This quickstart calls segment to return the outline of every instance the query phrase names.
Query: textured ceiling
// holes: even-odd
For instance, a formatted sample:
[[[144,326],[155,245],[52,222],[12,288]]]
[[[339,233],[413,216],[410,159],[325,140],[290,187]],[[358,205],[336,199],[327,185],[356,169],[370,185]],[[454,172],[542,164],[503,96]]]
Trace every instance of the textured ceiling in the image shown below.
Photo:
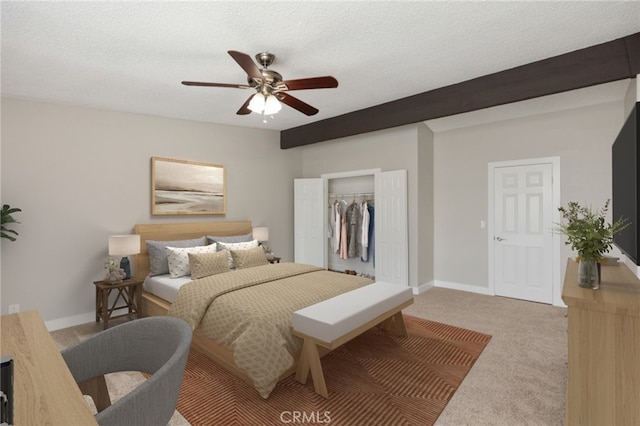
[[[1,1],[1,88],[3,96],[49,101],[113,110],[233,125],[281,130],[328,118],[626,36],[640,31],[640,2],[584,1],[492,2],[370,1],[282,2],[263,1],[203,2],[54,2]],[[238,50],[252,55],[265,50],[277,54],[273,66],[286,80],[332,74],[339,82],[339,88],[297,91],[293,95],[321,110],[310,118],[286,106],[265,124],[259,115],[239,116],[234,114],[252,92],[248,90],[182,86],[179,81],[188,80],[246,84],[246,75],[225,51]]]

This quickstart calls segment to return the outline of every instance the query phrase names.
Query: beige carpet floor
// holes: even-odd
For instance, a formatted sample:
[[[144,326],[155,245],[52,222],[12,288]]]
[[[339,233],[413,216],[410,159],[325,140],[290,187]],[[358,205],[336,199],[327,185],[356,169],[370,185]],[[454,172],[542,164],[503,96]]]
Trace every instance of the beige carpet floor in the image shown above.
[[[438,288],[434,288],[415,298],[415,303],[403,312],[407,314],[451,325],[489,334],[492,338],[438,419],[435,425],[563,425],[566,380],[567,376],[567,328],[566,309],[535,303]],[[60,349],[102,330],[101,324],[90,323],[51,333]],[[145,379],[138,373],[112,374],[106,379],[113,401]],[[173,426],[180,426],[189,424],[177,411],[169,424]]]

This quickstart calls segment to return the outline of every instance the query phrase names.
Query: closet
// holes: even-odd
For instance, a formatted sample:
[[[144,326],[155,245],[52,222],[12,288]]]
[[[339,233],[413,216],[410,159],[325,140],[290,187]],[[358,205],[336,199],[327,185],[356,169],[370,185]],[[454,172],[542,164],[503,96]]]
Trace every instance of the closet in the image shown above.
[[[317,178],[296,179],[294,183],[294,260],[298,263],[311,264],[339,272],[347,270],[373,277],[379,282],[389,282],[408,285],[407,171],[403,170],[383,172],[379,169],[371,169],[347,172],[324,174]],[[361,209],[364,200],[371,205],[373,232],[366,262],[362,261],[363,254],[360,250],[357,256],[341,256],[335,246],[335,225],[333,213],[337,203],[345,210],[354,203]]]

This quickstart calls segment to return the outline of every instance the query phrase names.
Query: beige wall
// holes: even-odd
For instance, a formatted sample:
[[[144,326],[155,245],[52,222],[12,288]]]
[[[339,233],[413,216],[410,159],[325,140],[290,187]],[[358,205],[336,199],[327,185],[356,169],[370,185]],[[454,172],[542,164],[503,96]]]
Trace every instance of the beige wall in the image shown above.
[[[438,133],[435,137],[434,161],[435,167],[435,282],[488,289],[488,241],[487,228],[480,228],[480,220],[488,220],[488,163],[492,162],[545,157],[560,157],[561,179],[561,204],[565,205],[568,201],[577,201],[600,207],[611,195],[611,146],[623,122],[623,101],[622,101],[497,122]],[[572,254],[563,244],[560,261],[563,277],[566,258]]]
[[[416,157],[418,164],[418,191],[419,195],[418,206],[416,214],[418,246],[417,250],[418,274],[420,285],[432,285],[434,278],[434,213],[435,209],[434,200],[434,133],[425,125],[418,126],[418,143],[417,150],[418,154]]]
[[[576,200],[600,206],[611,196],[611,145],[623,121],[625,103],[621,100],[494,122],[435,133],[423,124],[410,125],[298,148],[303,151],[303,177],[314,177],[327,173],[374,168],[385,170],[407,169],[409,180],[409,277],[411,286],[440,285],[483,292],[488,290],[488,228],[480,228],[480,221],[488,221],[488,164],[492,162],[547,157],[559,157],[561,172],[561,204]],[[570,249],[562,244],[560,264],[562,278],[567,257],[571,255]]]
[[[14,228],[21,234],[15,243],[2,239],[1,292],[1,312],[6,315],[9,304],[20,304],[21,310],[38,309],[45,321],[66,319],[72,322],[90,319],[94,309],[94,281],[103,278],[108,235],[131,233],[134,223],[182,221],[233,220],[252,220],[255,225],[269,226],[272,250],[287,260],[293,259],[293,241],[292,180],[301,175],[301,152],[294,150],[280,150],[278,132],[218,125],[2,98],[1,169],[2,202],[23,209],[16,217],[22,223]],[[225,165],[227,174],[227,214],[223,216],[151,216],[150,211],[150,160],[152,156],[209,162]]]
[[[131,232],[134,223],[247,219],[270,228],[270,247],[287,261],[293,258],[293,178],[364,169],[408,170],[409,223],[409,278],[412,286],[424,286],[434,282],[455,283],[480,290],[488,288],[487,232],[479,226],[480,220],[487,220],[488,162],[554,156],[561,157],[561,203],[571,200],[585,201],[598,205],[611,196],[610,146],[624,119],[625,100],[434,133],[422,123],[281,151],[277,132],[9,99],[2,99],[1,201],[21,208],[18,242],[12,243],[2,239],[0,308],[4,315],[10,304],[20,303],[22,310],[38,309],[50,326],[59,327],[92,320],[94,306],[92,281],[102,278],[108,235]],[[224,164],[227,168],[227,216],[158,217],[150,215],[150,157],[159,156]],[[563,246],[563,260],[571,253]]]
[[[429,223],[432,189],[430,166],[432,155],[433,134],[423,123],[419,123],[335,140],[298,148],[302,153],[303,178],[318,177],[323,174],[378,168],[386,171],[406,169],[408,177],[409,266],[409,285],[416,287],[426,284],[433,280],[432,258],[427,245],[433,240],[432,227]],[[423,212],[426,205],[427,211]]]

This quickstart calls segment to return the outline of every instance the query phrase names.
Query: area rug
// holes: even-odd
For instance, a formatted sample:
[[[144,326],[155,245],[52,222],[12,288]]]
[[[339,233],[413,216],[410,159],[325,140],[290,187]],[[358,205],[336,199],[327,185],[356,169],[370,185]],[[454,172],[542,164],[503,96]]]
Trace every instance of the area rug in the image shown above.
[[[238,425],[329,424],[333,426],[411,425],[422,426],[434,424],[440,414],[491,338],[485,334],[405,315],[409,336],[405,338],[394,336],[382,330],[372,329],[321,359],[329,396],[328,400],[314,393],[311,376],[305,386],[298,383],[293,375],[280,382],[266,400],[260,397],[257,391],[194,350],[190,352],[177,408],[192,426],[211,425]]]

